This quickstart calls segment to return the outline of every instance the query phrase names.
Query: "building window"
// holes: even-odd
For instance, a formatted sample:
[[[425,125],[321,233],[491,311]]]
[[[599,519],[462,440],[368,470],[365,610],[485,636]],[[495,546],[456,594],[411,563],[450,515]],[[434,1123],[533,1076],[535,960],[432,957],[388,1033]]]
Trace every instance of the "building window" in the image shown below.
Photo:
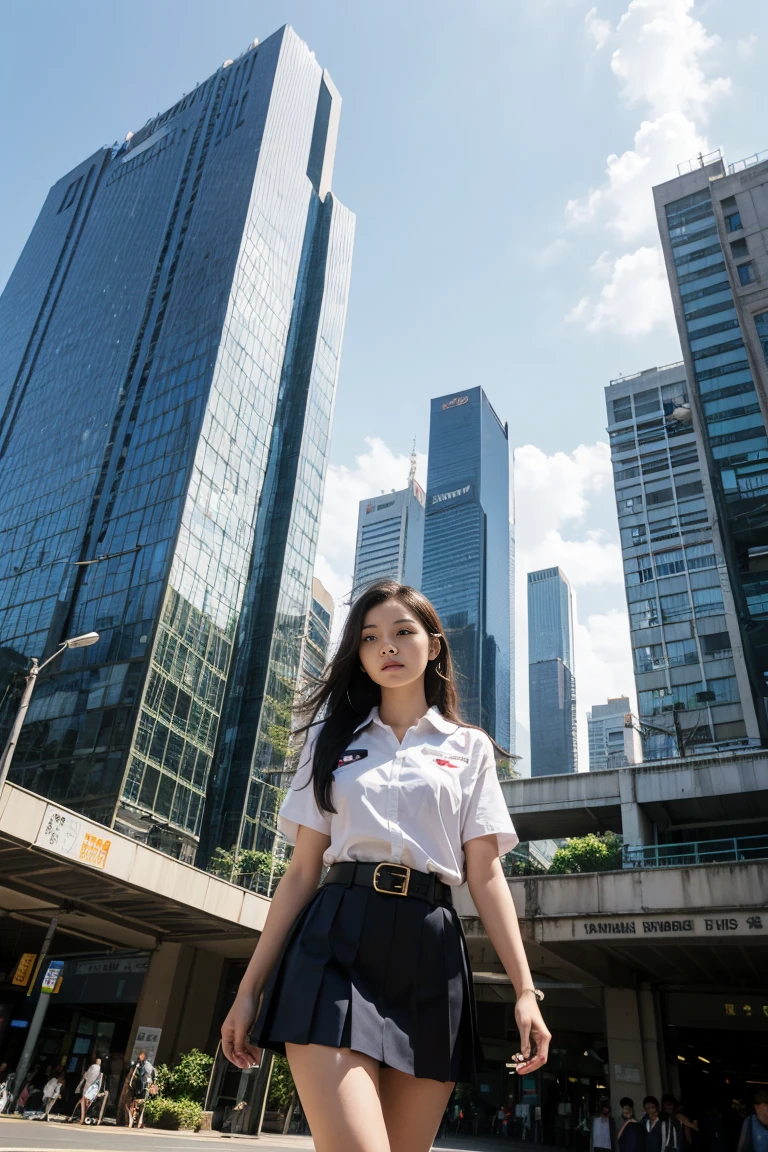
[[[768,311],[754,315],[754,320],[757,331],[762,347],[764,356],[768,365]]]
[[[738,211],[725,217],[725,221],[728,232],[738,231],[742,228],[741,218]]]
[[[668,661],[670,666],[678,666],[698,663],[698,654],[695,641],[692,638],[680,641],[673,641],[667,642],[667,649]]]
[[[723,631],[714,634],[702,636],[700,640],[703,654],[705,658],[721,657],[731,652],[732,647],[729,632]]]
[[[693,589],[693,595],[694,609],[697,617],[721,614],[724,612],[724,608],[721,590],[718,586],[704,589]]]
[[[739,281],[742,286],[746,286],[755,280],[753,265],[750,261],[737,267],[737,270]]]
[[[749,255],[749,253],[746,239],[742,238],[731,242],[730,246],[732,257],[735,259],[740,259]]]
[[[614,422],[618,423],[623,421],[632,419],[632,409],[631,398],[629,397],[618,398],[612,401],[613,414]]]
[[[676,550],[655,554],[654,559],[657,577],[669,576],[686,570],[682,550]]]

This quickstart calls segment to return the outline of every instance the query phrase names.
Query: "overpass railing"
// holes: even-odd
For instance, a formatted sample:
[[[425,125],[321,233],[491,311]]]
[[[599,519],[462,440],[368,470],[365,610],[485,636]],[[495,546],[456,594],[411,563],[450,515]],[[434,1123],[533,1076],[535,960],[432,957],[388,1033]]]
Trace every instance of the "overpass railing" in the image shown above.
[[[661,844],[642,847],[624,844],[622,850],[623,868],[646,868],[683,867],[696,864],[717,863],[726,863],[768,858],[768,834],[673,844]]]

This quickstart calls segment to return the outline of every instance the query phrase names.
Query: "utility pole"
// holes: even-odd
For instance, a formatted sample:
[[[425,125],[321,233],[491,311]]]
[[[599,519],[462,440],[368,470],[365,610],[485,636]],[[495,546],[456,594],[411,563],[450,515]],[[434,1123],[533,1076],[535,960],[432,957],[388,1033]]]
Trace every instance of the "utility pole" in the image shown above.
[[[24,1047],[16,1069],[13,1096],[14,1106],[21,1092],[34,1052],[49,1004],[51,995],[41,990],[38,995],[38,999],[29,1028]],[[47,957],[59,920],[60,912],[58,908],[53,914],[39,954],[37,973],[43,971]]]

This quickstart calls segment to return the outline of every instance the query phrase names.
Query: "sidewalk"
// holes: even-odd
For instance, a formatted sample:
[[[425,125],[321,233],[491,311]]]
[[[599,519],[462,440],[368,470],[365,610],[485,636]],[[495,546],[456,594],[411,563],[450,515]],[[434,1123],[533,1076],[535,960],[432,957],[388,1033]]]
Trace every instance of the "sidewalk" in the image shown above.
[[[299,1152],[312,1152],[314,1146],[310,1137],[286,1136],[265,1133],[259,1138],[232,1136],[215,1133],[168,1132],[146,1128],[141,1130],[103,1126],[97,1127],[58,1123],[44,1123],[1,1116],[0,1121],[0,1152],[119,1152],[227,1152],[227,1148],[234,1152]],[[433,1146],[435,1152],[563,1152],[548,1146],[491,1137],[475,1137],[461,1135],[437,1140]]]

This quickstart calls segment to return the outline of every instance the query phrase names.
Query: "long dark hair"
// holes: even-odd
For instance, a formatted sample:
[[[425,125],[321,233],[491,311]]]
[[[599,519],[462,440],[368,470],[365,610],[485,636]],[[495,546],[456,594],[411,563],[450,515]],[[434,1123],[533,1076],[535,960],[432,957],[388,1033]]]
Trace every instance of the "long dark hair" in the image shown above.
[[[300,709],[300,713],[306,722],[299,731],[305,731],[323,718],[324,725],[315,744],[312,775],[315,800],[321,811],[335,813],[331,797],[334,772],[355,731],[374,706],[381,704],[381,688],[362,669],[359,652],[363,624],[368,611],[387,600],[397,599],[419,620],[429,635],[440,638],[440,654],[428,661],[424,675],[424,688],[427,705],[436,707],[447,721],[466,726],[459,713],[459,701],[450,651],[439,616],[430,601],[416,589],[392,580],[382,580],[368,587],[351,606],[338,647],[321,680]]]

